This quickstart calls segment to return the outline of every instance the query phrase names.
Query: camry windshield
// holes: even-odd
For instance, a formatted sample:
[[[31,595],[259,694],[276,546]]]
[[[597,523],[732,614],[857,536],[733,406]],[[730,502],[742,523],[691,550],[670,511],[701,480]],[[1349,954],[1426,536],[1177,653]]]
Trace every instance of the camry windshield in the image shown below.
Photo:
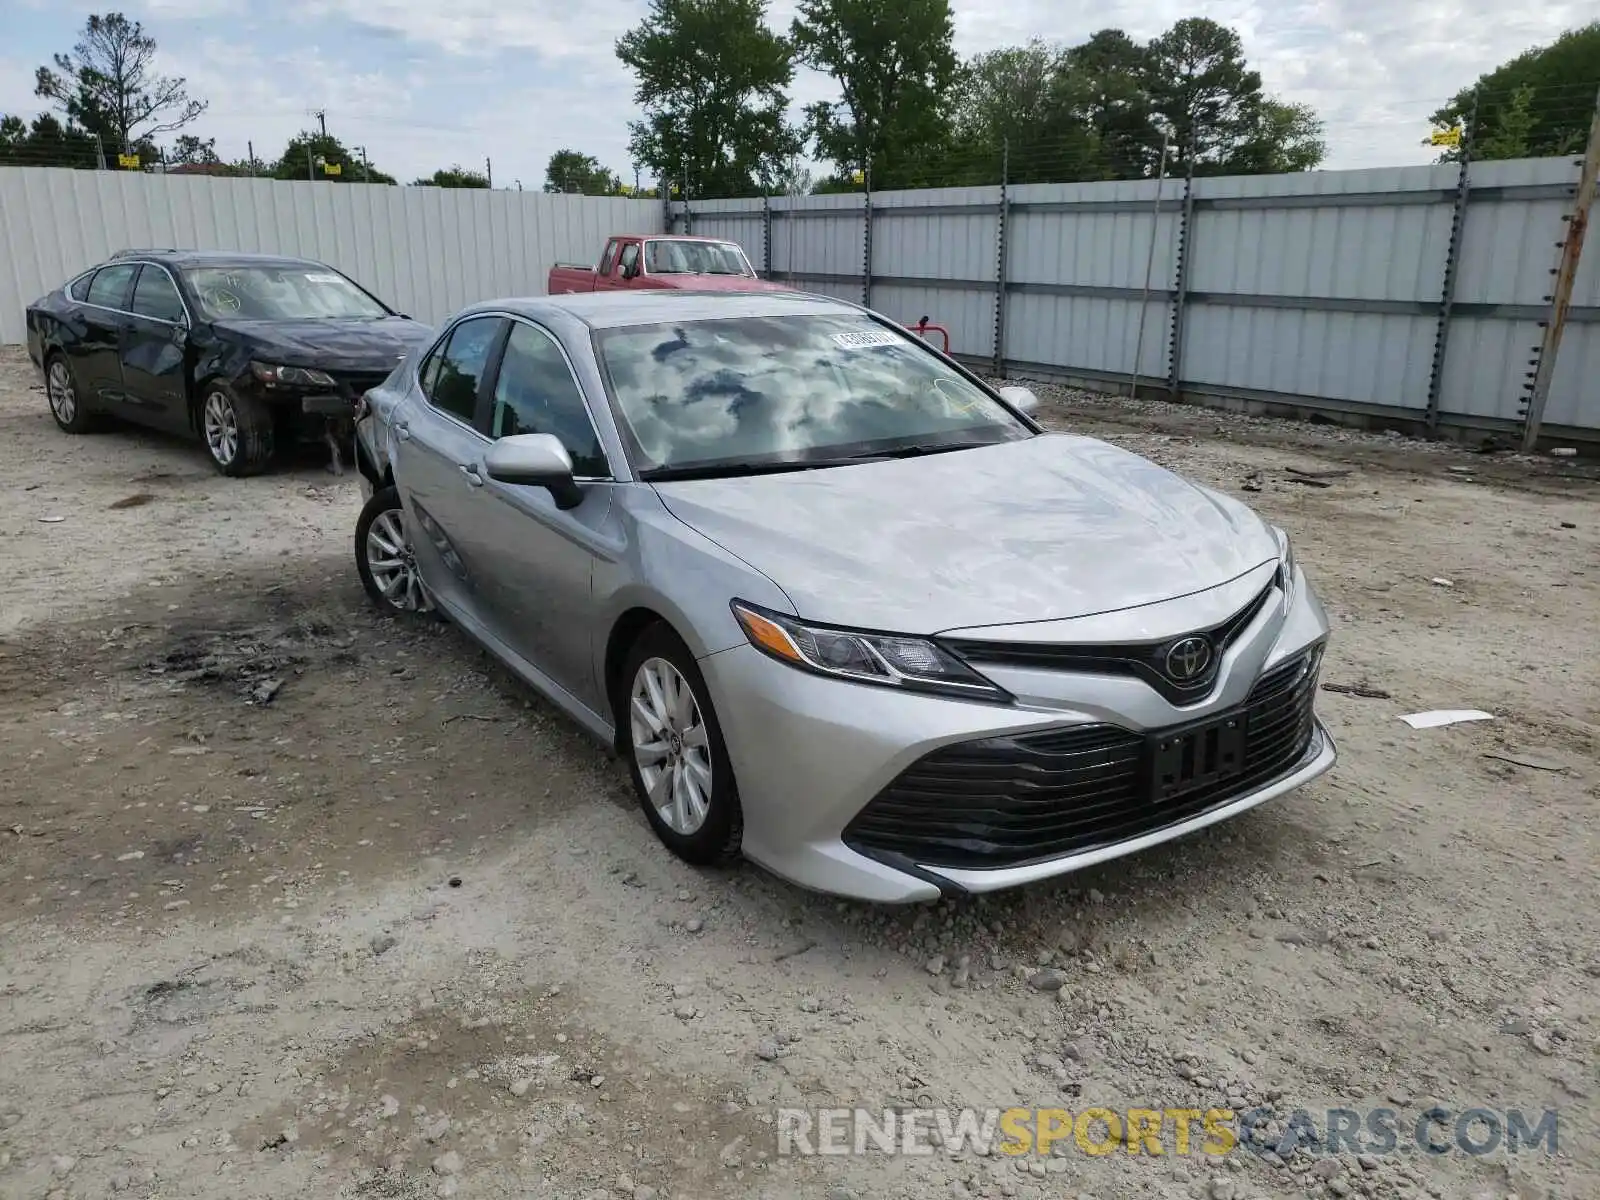
[[[389,315],[385,308],[343,276],[324,268],[309,265],[233,266],[193,268],[183,272],[208,320],[240,319],[273,321],[315,319],[376,319]]]
[[[653,275],[670,274],[694,274],[751,276],[753,272],[739,247],[730,243],[678,240],[650,240],[645,244],[646,272]]]
[[[646,477],[826,465],[866,458],[934,452],[1029,437],[1032,431],[992,396],[943,363],[915,339],[860,315],[757,316],[619,328],[601,333],[596,341],[613,396]]]

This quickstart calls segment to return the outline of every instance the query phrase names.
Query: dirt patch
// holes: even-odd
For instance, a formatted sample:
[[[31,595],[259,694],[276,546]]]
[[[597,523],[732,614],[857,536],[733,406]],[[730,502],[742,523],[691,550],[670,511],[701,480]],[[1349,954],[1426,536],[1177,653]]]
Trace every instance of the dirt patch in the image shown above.
[[[0,1195],[184,1197],[516,1195],[592,1198],[1235,1197],[1572,1197],[1600,1194],[1594,1098],[1600,961],[1595,925],[1600,664],[1590,647],[1600,612],[1600,494],[1565,468],[1385,439],[1049,393],[1052,420],[1101,435],[1247,500],[1290,531],[1336,627],[1327,663],[1320,707],[1343,752],[1332,776],[1206,834],[1043,887],[977,900],[890,910],[805,894],[752,869],[699,872],[666,855],[647,829],[618,764],[444,623],[382,620],[363,601],[349,557],[358,489],[312,469],[239,482],[209,474],[199,448],[130,433],[66,438],[14,358],[0,365],[0,550],[11,573],[0,628],[0,1098]],[[827,1103],[932,1110],[958,1105],[1257,1109],[1277,1137],[1300,1111],[1392,1109],[1407,1131],[1430,1106],[1558,1113],[1560,1152],[1330,1155],[1307,1145],[1281,1154],[1168,1155],[922,1156],[801,1159],[777,1154],[776,1109]],[[1495,721],[1413,732],[1397,716],[1438,707],[1485,708]],[[1027,982],[1042,966],[1059,973],[1051,991]],[[157,500],[128,510],[107,507],[141,491]]]

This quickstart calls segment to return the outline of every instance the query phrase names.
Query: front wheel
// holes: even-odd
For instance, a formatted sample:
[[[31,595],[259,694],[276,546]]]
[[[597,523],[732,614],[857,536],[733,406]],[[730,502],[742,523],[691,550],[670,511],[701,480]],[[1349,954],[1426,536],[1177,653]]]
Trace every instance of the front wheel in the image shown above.
[[[618,718],[624,733],[624,751],[634,785],[648,820],[662,842],[680,858],[698,865],[723,865],[738,858],[742,839],[742,814],[731,764],[706,685],[687,647],[666,625],[655,625],[646,630],[633,646],[625,663]]]
[[[201,428],[208,452],[221,474],[236,477],[257,474],[265,470],[273,459],[275,444],[274,420],[270,410],[254,397],[238,394],[220,382],[207,386],[202,403]]]
[[[375,492],[363,508],[356,525],[355,546],[358,573],[369,598],[385,613],[427,613],[433,611],[433,604],[421,580],[407,535],[404,511],[396,488],[392,484]]]

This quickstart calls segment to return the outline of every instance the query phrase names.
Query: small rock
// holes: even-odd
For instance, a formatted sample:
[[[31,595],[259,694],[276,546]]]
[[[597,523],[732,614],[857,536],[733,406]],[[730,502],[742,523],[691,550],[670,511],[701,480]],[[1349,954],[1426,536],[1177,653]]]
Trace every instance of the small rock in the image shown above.
[[[1351,1192],[1351,1185],[1341,1178],[1334,1178],[1329,1180],[1326,1185],[1328,1192],[1335,1197],[1345,1197]]]
[[[696,1010],[692,1004],[683,1003],[675,1006],[674,1010],[674,1014],[678,1019],[687,1021],[693,1018],[696,1014]]]
[[[1375,1172],[1379,1170],[1381,1165],[1380,1161],[1375,1157],[1369,1154],[1358,1154],[1357,1161],[1359,1165],[1364,1171],[1371,1172]]]
[[[783,1046],[774,1038],[765,1038],[758,1043],[755,1053],[758,1058],[764,1061],[775,1061],[782,1057],[785,1052]]]
[[[688,932],[692,934],[701,932],[704,927],[703,921],[699,918],[690,918],[686,923],[686,928]]]
[[[76,1159],[70,1156],[58,1155],[51,1158],[51,1168],[52,1174],[58,1177],[64,1177],[73,1170],[76,1164]]]
[[[1549,1056],[1555,1054],[1555,1049],[1549,1037],[1542,1032],[1535,1032],[1528,1036],[1528,1041],[1535,1051],[1542,1055]]]
[[[453,1176],[459,1173],[463,1165],[462,1159],[458,1152],[451,1150],[435,1158],[432,1162],[431,1167],[434,1173],[441,1176]]]
[[[1455,586],[1453,580],[1443,577],[1433,577],[1430,581],[1433,585],[1443,588],[1452,588]]]
[[[520,1098],[526,1096],[532,1085],[532,1080],[524,1077],[513,1081],[509,1086],[509,1091],[512,1096]]]
[[[1091,887],[1086,894],[1090,904],[1097,905],[1102,905],[1105,901],[1105,896],[1098,889]]]
[[[121,862],[125,862],[139,860],[145,856],[144,852],[142,850],[128,852],[118,856],[116,861]]]
[[[442,1115],[436,1119],[425,1124],[422,1128],[422,1136],[426,1142],[435,1143],[444,1138],[451,1128],[450,1117]]]
[[[374,956],[380,956],[397,945],[397,938],[386,934],[373,937],[369,943],[371,951]]]
[[[1310,1173],[1314,1178],[1324,1181],[1332,1180],[1342,1174],[1343,1170],[1342,1166],[1336,1158],[1329,1157],[1318,1160],[1311,1168]]]
[[[843,1185],[833,1185],[829,1189],[826,1195],[828,1200],[856,1200],[856,1195],[851,1189]]]
[[[1212,1179],[1208,1190],[1209,1200],[1235,1200],[1236,1186],[1233,1180],[1224,1176],[1219,1176]]]
[[[799,1003],[800,1011],[807,1013],[816,1013],[820,1011],[820,1001],[813,997],[805,997]]]
[[[380,1114],[382,1119],[391,1119],[400,1113],[400,1104],[397,1098],[389,1094],[384,1094],[380,1099]]]
[[[944,971],[946,959],[941,954],[928,960],[925,964],[925,970],[932,975],[939,975]]]
[[[1247,1049],[1242,1052],[1241,1057],[1244,1062],[1249,1065],[1254,1065],[1258,1060],[1258,1054],[1253,1050]]]
[[[690,982],[684,982],[673,985],[673,994],[674,998],[685,998],[693,995],[695,991],[694,985]]]
[[[658,1192],[656,1188],[648,1185],[637,1185],[632,1192],[632,1200],[657,1200]]]
[[[1028,978],[1028,985],[1036,990],[1046,992],[1057,992],[1066,984],[1066,976],[1062,971],[1052,968],[1048,968],[1031,974]]]

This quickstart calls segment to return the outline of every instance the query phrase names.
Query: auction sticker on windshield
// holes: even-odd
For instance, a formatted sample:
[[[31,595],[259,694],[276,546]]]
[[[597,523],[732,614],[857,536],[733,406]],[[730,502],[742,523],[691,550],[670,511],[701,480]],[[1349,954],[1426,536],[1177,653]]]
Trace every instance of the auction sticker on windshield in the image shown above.
[[[342,277],[333,274],[325,273],[309,273],[304,276],[306,282],[324,284],[337,284],[343,282]]]
[[[858,331],[834,334],[831,339],[843,349],[859,349],[899,345],[901,340],[893,334],[885,331]]]

